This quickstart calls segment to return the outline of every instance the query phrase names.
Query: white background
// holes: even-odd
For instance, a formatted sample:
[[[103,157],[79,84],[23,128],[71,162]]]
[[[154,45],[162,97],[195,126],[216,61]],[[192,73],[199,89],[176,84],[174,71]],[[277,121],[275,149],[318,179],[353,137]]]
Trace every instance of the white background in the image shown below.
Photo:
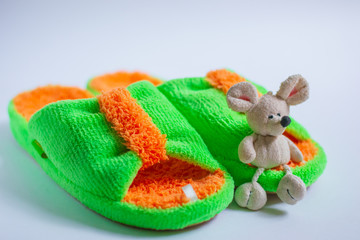
[[[360,42],[360,5],[358,1],[300,1],[296,3],[288,1],[251,1],[244,3],[237,1],[113,1],[0,1],[0,171],[0,239],[119,239],[132,238],[223,239],[360,239],[359,138]],[[142,70],[166,79],[194,76],[204,76],[207,71],[224,67],[229,67],[272,90],[277,90],[281,81],[291,74],[300,73],[308,79],[311,89],[311,98],[306,103],[292,108],[292,116],[303,124],[315,139],[323,145],[328,157],[328,165],[323,175],[309,190],[306,199],[294,206],[283,204],[275,197],[271,197],[265,208],[257,213],[241,209],[233,203],[210,222],[187,230],[158,232],[128,227],[108,220],[87,209],[56,185],[17,144],[10,132],[6,105],[17,93],[50,83],[84,87],[89,77],[118,70]]]

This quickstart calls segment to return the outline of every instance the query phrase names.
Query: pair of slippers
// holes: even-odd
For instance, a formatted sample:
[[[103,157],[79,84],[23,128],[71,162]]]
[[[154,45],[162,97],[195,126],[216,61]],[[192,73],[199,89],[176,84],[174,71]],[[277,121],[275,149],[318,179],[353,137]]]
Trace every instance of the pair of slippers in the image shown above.
[[[96,77],[90,80],[85,90],[74,87],[55,86],[51,85],[24,92],[16,96],[9,104],[10,127],[17,141],[60,186],[89,208],[110,219],[132,226],[161,230],[170,229],[180,229],[209,220],[228,206],[233,199],[234,187],[250,181],[256,170],[253,166],[239,162],[237,150],[240,141],[252,133],[244,115],[231,110],[226,104],[226,92],[233,85],[246,79],[231,71],[223,69],[210,72],[204,77],[178,79],[166,81],[141,73],[120,72]],[[325,168],[326,158],[322,149],[299,123],[293,121],[284,134],[294,142],[304,155],[304,163],[289,162],[294,174],[301,178],[308,187],[315,182]],[[275,192],[280,180],[284,174],[281,168],[268,169],[261,175],[258,181],[267,192]],[[259,94],[267,93],[263,87],[256,85]]]

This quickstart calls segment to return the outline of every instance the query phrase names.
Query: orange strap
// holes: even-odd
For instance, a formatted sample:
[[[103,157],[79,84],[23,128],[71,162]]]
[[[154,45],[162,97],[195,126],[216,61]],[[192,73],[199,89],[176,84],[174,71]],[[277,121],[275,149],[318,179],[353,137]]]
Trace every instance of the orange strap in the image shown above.
[[[137,153],[143,161],[142,169],[149,167],[162,160],[166,160],[168,159],[165,148],[166,142],[166,135],[162,134],[153,122],[149,115],[138,105],[135,99],[131,97],[130,92],[124,88],[117,88],[98,96],[101,112],[105,114],[107,121],[111,123],[113,128],[125,141],[127,148]]]

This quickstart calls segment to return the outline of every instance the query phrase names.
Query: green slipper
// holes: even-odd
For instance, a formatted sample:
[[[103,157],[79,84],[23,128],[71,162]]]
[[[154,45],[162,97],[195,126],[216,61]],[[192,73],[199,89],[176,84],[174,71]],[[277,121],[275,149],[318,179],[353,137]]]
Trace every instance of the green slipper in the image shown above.
[[[228,70],[223,69],[211,72],[205,77],[201,77],[178,79],[167,81],[158,86],[159,91],[163,93],[167,98],[189,122],[201,136],[214,158],[227,169],[232,176],[237,186],[250,181],[257,169],[241,162],[238,157],[238,145],[244,137],[253,133],[249,127],[245,115],[231,110],[227,105],[226,98],[226,92],[235,83],[248,80]],[[304,127],[303,127],[293,119],[290,125],[284,134],[292,140],[302,152],[304,156],[305,163],[296,163],[291,161],[288,166],[292,167],[293,174],[299,176],[308,187],[317,180],[324,170],[326,165],[326,157],[324,152],[320,145],[314,141]],[[258,181],[265,190],[269,192],[276,192],[280,179],[285,175],[281,168],[277,168],[265,171],[260,177]],[[253,84],[257,87],[259,94],[265,94],[268,90],[254,83]]]
[[[166,229],[180,229],[209,220],[227,207],[233,198],[234,183],[231,177],[219,163],[215,161],[201,138],[195,130],[158,89],[148,82],[139,82],[128,87],[128,90],[118,89],[111,91],[96,98],[91,98],[90,94],[83,90],[69,87],[51,86],[44,87],[20,94],[9,103],[10,126],[16,139],[36,160],[46,173],[64,189],[89,208],[110,219],[132,226],[161,230]]]

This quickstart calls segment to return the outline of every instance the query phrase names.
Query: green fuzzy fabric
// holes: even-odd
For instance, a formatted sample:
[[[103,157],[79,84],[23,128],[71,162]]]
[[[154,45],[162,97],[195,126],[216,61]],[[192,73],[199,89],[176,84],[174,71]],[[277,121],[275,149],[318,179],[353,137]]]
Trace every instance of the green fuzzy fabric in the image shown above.
[[[238,155],[238,146],[244,137],[252,134],[252,130],[248,126],[246,118],[244,114],[233,111],[227,106],[226,95],[221,91],[212,87],[203,77],[193,78],[177,79],[166,82],[158,87],[158,88],[182,114],[201,136],[214,158],[220,162],[227,169],[234,179],[236,186],[251,181],[256,169],[240,162]],[[316,142],[318,152],[314,159],[308,161],[305,165],[294,168],[293,173],[301,178],[307,186],[315,182],[325,169],[326,163],[326,157],[322,148]],[[276,192],[279,182],[284,175],[283,171],[266,170],[260,177],[258,181],[267,192]],[[287,128],[288,132],[300,140],[305,140],[310,138],[308,132],[298,123],[292,118],[292,123]],[[261,93],[267,93],[266,89],[256,84],[254,84]]]
[[[36,160],[49,176],[55,180],[58,184],[85,205],[91,209],[115,221],[134,226],[161,230],[166,229],[179,229],[208,220],[227,207],[233,197],[234,182],[229,174],[225,172],[225,182],[220,190],[204,199],[188,203],[178,207],[164,209],[158,208],[145,208],[121,201],[135,177],[142,164],[141,160],[134,152],[130,151],[123,145],[123,141],[106,120],[105,115],[100,112],[97,98],[92,99],[72,100],[61,101],[47,105],[33,115],[28,123],[16,110],[13,103],[9,103],[9,112],[11,128],[16,139]],[[163,134],[167,135],[167,142],[166,149],[168,155],[190,162],[212,171],[219,168],[225,171],[223,167],[214,159],[202,139],[189,123],[158,89],[148,82],[142,81],[127,87],[131,94],[142,108],[146,111]],[[34,139],[38,142],[47,156],[45,159],[40,147],[34,147]]]

